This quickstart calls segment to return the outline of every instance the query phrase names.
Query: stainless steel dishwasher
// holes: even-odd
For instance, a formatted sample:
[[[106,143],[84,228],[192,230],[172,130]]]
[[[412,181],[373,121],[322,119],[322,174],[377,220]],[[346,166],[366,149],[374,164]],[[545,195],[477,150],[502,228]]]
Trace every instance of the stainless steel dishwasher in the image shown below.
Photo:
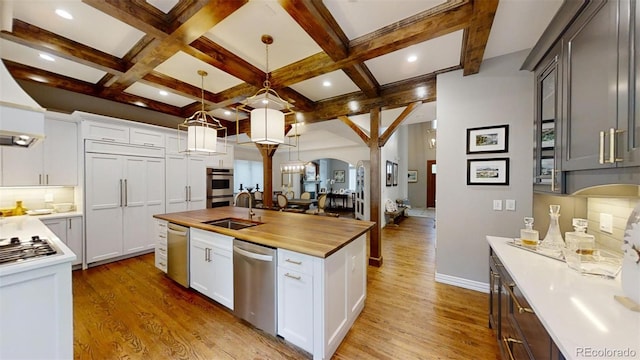
[[[188,288],[190,284],[189,279],[189,228],[169,222],[167,232],[167,241],[168,245],[167,250],[167,275],[174,280],[183,286]]]
[[[276,271],[277,267],[276,258],[277,254],[276,249],[258,245],[248,242],[235,239],[233,250],[234,284],[234,311],[237,316],[244,319],[258,328],[275,336],[277,331],[276,292]]]

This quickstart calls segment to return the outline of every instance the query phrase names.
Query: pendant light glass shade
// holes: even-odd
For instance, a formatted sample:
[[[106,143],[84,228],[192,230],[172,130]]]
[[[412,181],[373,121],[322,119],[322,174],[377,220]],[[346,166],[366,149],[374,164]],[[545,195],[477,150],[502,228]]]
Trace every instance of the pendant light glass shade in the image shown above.
[[[255,143],[271,145],[279,145],[285,143],[285,116],[293,113],[288,102],[280,97],[277,92],[270,88],[268,54],[268,46],[273,43],[273,38],[269,35],[263,35],[261,39],[266,47],[266,79],[263,83],[264,87],[259,90],[252,96],[245,99],[237,109],[250,113],[251,142]]]
[[[215,154],[226,153],[226,146],[227,128],[222,125],[219,120],[215,119],[205,111],[204,102],[204,78],[208,74],[204,71],[199,69],[198,73],[202,78],[202,90],[201,110],[196,111],[192,116],[188,118],[182,123],[178,125],[178,142],[179,152],[190,153],[198,153]],[[218,131],[223,132],[224,145],[218,146]],[[186,144],[181,144],[180,141],[183,137],[180,133],[186,131],[187,135]]]

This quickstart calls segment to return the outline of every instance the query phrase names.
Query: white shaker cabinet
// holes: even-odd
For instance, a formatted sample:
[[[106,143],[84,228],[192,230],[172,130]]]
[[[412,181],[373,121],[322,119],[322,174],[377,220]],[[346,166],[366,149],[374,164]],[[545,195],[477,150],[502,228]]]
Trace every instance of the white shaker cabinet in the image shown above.
[[[330,359],[364,307],[366,296],[366,235],[362,235],[325,259],[310,256],[278,248],[278,334],[287,341],[300,347],[313,354],[313,360]]]
[[[47,113],[45,117],[45,134],[46,138],[38,141],[28,149],[7,147],[2,151],[2,186],[56,185],[61,186],[73,186],[77,185],[78,134],[77,123],[69,121],[55,119],[64,117],[60,115],[54,115]]]
[[[202,209],[206,209],[206,170],[205,159],[202,157],[178,154],[166,156],[166,213]]]
[[[151,216],[165,212],[164,199],[164,159],[160,158],[103,153],[85,153],[85,171],[86,245],[87,263],[90,263],[155,248],[156,240],[155,222]],[[95,143],[90,145],[98,150],[102,144]]]
[[[233,242],[233,237],[223,235],[208,231],[190,228],[190,287],[205,295],[232,310],[234,307],[233,286],[233,256],[232,252]]]
[[[159,269],[165,273],[167,273],[167,250],[168,246],[167,241],[167,221],[155,219],[155,233],[156,237],[155,258],[155,266]]]
[[[74,216],[42,220],[43,223],[63,242],[76,254],[76,259],[71,265],[78,265],[82,264],[83,256],[83,239],[82,218],[79,214],[78,216]]]

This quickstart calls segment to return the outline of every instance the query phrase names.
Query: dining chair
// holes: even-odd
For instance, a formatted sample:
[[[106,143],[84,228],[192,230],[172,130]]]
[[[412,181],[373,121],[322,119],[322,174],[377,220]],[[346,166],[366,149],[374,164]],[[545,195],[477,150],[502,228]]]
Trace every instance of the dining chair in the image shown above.
[[[284,211],[287,207],[288,205],[288,201],[287,197],[283,194],[277,194],[277,204],[278,208],[280,211]]]
[[[254,207],[258,208],[262,208],[264,206],[263,201],[263,192],[261,191],[256,191],[253,193],[255,202]]]
[[[286,198],[288,199],[292,199],[296,196],[295,195],[294,191],[287,191],[285,194]]]
[[[300,196],[301,199],[311,199],[311,195],[310,192],[305,192],[307,191],[303,192]]]

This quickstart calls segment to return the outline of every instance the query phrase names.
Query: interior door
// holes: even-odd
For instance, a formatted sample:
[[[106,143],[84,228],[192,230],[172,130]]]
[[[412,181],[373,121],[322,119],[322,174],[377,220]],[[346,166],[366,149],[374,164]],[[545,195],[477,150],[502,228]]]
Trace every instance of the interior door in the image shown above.
[[[436,208],[436,160],[427,160],[427,180],[426,184],[427,188],[426,190],[427,194],[427,199],[426,204],[427,208]]]

